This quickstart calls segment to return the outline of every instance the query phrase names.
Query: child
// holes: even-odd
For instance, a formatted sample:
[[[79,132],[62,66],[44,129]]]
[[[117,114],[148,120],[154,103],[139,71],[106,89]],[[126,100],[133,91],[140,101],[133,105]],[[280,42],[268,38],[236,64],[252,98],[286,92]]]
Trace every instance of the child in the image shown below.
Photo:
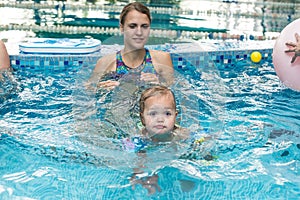
[[[130,139],[125,139],[125,148],[128,150],[133,150],[138,153],[140,150],[144,150],[146,146],[150,143],[154,145],[159,143],[168,142],[177,142],[190,140],[194,144],[199,144],[204,141],[211,138],[206,134],[202,132],[198,134],[192,133],[186,128],[179,127],[176,123],[176,118],[178,113],[176,107],[176,102],[174,94],[170,89],[165,86],[158,85],[148,88],[142,92],[139,102],[140,112],[140,117],[143,127],[141,131],[141,135]]]
[[[141,121],[144,127],[142,130],[141,137],[137,137],[133,139],[134,144],[132,146],[138,153],[141,158],[146,156],[144,150],[148,142],[152,143],[167,142],[187,139],[189,135],[188,131],[178,127],[175,125],[177,113],[176,108],[176,103],[174,95],[172,91],[166,87],[162,86],[155,86],[145,90],[142,94],[139,102],[140,106],[140,115]],[[149,194],[152,194],[156,192],[161,190],[158,184],[158,175],[147,176],[143,179],[136,178],[138,177],[136,176],[143,173],[140,166],[134,169],[134,175],[130,178],[134,188],[135,184],[140,184],[147,189]],[[145,164],[141,163],[140,165],[142,166]]]
[[[154,145],[163,142],[172,142],[189,139],[190,134],[187,129],[179,127],[175,124],[176,122],[176,118],[178,113],[176,109],[176,103],[174,94],[171,90],[164,86],[153,86],[143,91],[139,102],[140,110],[140,117],[143,127],[141,132],[141,136],[135,137],[130,142],[130,139],[126,139],[125,143],[125,147],[127,150],[134,149],[134,151],[138,152],[145,149],[148,144],[151,143]]]
[[[144,174],[142,170],[145,166],[143,161],[146,156],[146,150],[148,146],[170,141],[172,145],[169,147],[174,147],[174,152],[176,149],[176,142],[183,141],[189,141],[191,135],[188,129],[179,127],[175,124],[177,115],[175,95],[171,90],[164,86],[153,86],[143,91],[139,102],[140,108],[140,118],[143,125],[141,136],[133,138],[133,140],[126,139],[125,147],[133,149],[137,152],[141,159],[141,162],[138,167],[134,168],[134,173],[130,180],[134,187],[135,184],[140,184],[149,191],[149,195],[161,190],[158,184],[158,175],[156,174],[142,178],[138,178],[140,174]],[[195,149],[210,137],[202,137],[199,139],[192,139],[192,148]],[[191,185],[189,181],[185,180],[180,180],[184,187]],[[187,158],[186,154],[183,158]]]
[[[175,125],[176,119],[178,113],[176,109],[176,103],[174,94],[171,90],[166,87],[162,86],[155,86],[145,90],[142,94],[140,100],[140,118],[142,123],[144,127],[142,131],[142,136],[149,139],[153,142],[167,142],[171,141],[184,140],[189,138],[189,132],[185,129],[179,127]]]

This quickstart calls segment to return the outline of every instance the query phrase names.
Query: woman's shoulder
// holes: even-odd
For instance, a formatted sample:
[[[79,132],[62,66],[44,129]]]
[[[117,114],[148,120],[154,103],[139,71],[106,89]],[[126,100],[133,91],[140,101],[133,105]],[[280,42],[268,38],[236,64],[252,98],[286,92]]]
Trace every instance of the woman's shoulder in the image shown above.
[[[99,58],[97,62],[105,62],[103,63],[111,62],[115,62],[116,60],[116,53],[110,53],[112,54],[108,54],[104,56]]]
[[[150,53],[152,57],[159,57],[157,58],[166,57],[170,57],[170,53],[168,52],[163,51],[159,50],[149,50]]]
[[[169,52],[162,51],[158,50],[150,50],[150,54],[152,59],[153,64],[157,67],[160,67],[165,68],[165,66],[171,66],[169,67],[173,68],[172,60]]]
[[[96,73],[98,71],[105,71],[112,70],[112,68],[114,68],[116,64],[115,65],[116,61],[116,53],[111,53],[113,54],[109,54],[102,57],[98,59],[95,69]]]

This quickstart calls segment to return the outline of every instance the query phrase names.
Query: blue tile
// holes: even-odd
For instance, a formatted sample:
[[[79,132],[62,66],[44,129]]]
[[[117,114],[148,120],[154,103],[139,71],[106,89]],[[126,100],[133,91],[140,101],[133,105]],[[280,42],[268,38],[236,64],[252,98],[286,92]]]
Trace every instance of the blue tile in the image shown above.
[[[248,60],[251,51],[246,43],[242,42],[239,43],[235,42],[215,42],[211,43],[205,42],[201,42],[201,47],[197,44],[185,44],[187,43],[179,44],[157,45],[149,48],[151,49],[163,49],[167,47],[169,48],[174,66],[181,69],[187,69],[192,66],[201,67],[210,67],[212,64],[212,60],[218,67],[224,67],[232,65],[242,59]],[[17,55],[11,56],[11,64],[13,68],[31,70],[43,70],[51,73],[51,70],[77,70],[83,67],[83,65],[92,68],[96,65],[96,63],[100,56],[95,54],[87,55],[57,55],[53,56],[49,55],[27,55],[21,54]],[[267,48],[261,48],[258,50],[262,53],[264,61],[272,57],[272,52],[273,44],[269,42],[269,47],[267,44]],[[267,43],[262,43],[261,47],[265,47]],[[208,51],[203,51],[203,49],[208,49]]]

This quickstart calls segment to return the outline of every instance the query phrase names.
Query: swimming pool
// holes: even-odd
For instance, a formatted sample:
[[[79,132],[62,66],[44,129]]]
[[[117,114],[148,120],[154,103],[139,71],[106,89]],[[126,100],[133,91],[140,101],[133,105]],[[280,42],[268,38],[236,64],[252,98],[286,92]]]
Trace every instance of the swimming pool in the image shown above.
[[[135,157],[133,153],[113,149],[109,140],[99,136],[104,130],[100,129],[102,98],[85,91],[82,85],[91,72],[99,54],[77,56],[67,55],[62,56],[21,54],[11,57],[14,75],[17,80],[16,90],[1,103],[1,143],[0,195],[2,199],[296,199],[300,197],[299,184],[299,122],[300,116],[299,93],[289,89],[282,85],[273,69],[271,57],[273,41],[254,41],[242,42],[201,42],[177,44],[152,45],[148,48],[170,51],[176,71],[176,83],[173,87],[180,103],[180,124],[197,130],[200,124],[212,134],[217,135],[212,146],[216,159],[212,161],[179,159],[171,152],[164,148],[149,154],[148,172],[159,176],[161,191],[151,195],[139,185],[133,190],[129,182]],[[259,50],[264,58],[259,64],[252,63],[248,57],[252,49]],[[120,45],[102,45],[102,54],[118,50]],[[78,140],[78,133],[85,134],[87,140]]]
[[[213,40],[190,43],[152,45],[148,47],[171,52],[174,65],[176,69],[176,83],[173,87],[180,103],[179,123],[192,129],[202,127],[208,129],[209,133],[217,135],[212,147],[217,158],[213,161],[177,159],[176,155],[164,148],[160,149],[162,155],[153,153],[148,156],[153,159],[147,167],[149,173],[157,174],[162,191],[149,196],[146,189],[138,186],[133,190],[129,182],[135,157],[134,153],[112,149],[110,140],[99,136],[105,130],[99,129],[102,113],[103,98],[89,93],[82,86],[100,56],[120,49],[121,45],[103,45],[100,53],[84,55],[55,55],[21,54],[17,53],[11,54],[11,60],[17,84],[1,85],[1,89],[8,88],[9,95],[1,96],[0,119],[1,136],[0,141],[0,199],[296,199],[300,198],[299,167],[299,123],[300,116],[299,93],[291,90],[282,85],[274,71],[271,58],[274,40],[261,41]],[[224,4],[212,0],[210,12],[198,10],[209,19],[221,16],[225,20],[247,18],[228,26],[235,27],[253,22],[255,7],[265,9],[266,13],[260,13],[263,20],[254,22],[260,33],[281,30],[288,22],[284,16],[297,17],[297,12],[293,12],[291,8],[295,9],[300,5],[291,3],[284,4],[273,2],[269,4],[258,3]],[[253,50],[259,50],[264,57],[259,64],[252,63],[248,57]],[[86,134],[86,141],[78,140],[78,133]],[[47,19],[50,15],[48,6],[43,11]],[[45,32],[39,30],[37,34],[53,33],[45,27]],[[169,10],[157,8],[157,12],[169,12]],[[225,12],[231,6],[235,12]],[[84,7],[87,12],[90,8],[88,5]],[[71,36],[69,33],[57,36]],[[27,11],[32,12],[27,8],[20,8]]]

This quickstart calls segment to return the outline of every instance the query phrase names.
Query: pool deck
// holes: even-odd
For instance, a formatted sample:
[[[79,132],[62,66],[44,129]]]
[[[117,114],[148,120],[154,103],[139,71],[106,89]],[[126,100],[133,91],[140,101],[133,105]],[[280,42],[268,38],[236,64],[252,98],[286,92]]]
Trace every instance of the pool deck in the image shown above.
[[[200,64],[205,64],[212,61],[217,65],[224,67],[231,65],[241,60],[250,61],[250,54],[254,51],[259,51],[262,56],[261,62],[271,59],[275,40],[264,40],[260,41],[252,40],[247,41],[229,40],[200,40],[202,41],[189,42],[172,44],[168,43],[160,45],[148,45],[148,49],[160,50],[170,52],[172,57],[174,66],[181,68],[185,65],[184,60],[189,62],[196,66]],[[114,44],[116,45],[102,45],[100,51],[88,54],[25,54],[20,52],[18,44],[15,43],[11,46],[7,45],[11,60],[12,67],[17,70],[19,69],[23,70],[27,69],[44,70],[63,70],[78,69],[83,65],[94,66],[99,58],[107,54],[115,52],[122,48],[122,45]]]

